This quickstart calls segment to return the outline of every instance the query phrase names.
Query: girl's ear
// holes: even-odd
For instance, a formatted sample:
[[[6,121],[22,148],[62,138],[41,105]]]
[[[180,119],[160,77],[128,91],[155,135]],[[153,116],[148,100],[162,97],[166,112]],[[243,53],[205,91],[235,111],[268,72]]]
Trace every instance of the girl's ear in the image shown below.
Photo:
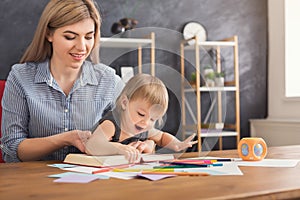
[[[126,110],[126,109],[128,105],[129,101],[127,97],[128,96],[123,95],[121,98],[121,104],[122,110]]]

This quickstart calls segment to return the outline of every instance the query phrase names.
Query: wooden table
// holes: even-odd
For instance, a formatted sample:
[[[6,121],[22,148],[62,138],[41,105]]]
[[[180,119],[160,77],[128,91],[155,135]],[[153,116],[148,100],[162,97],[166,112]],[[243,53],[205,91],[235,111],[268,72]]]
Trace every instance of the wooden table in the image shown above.
[[[152,199],[181,199],[183,200],[190,199],[286,199],[291,198],[300,199],[300,164],[293,168],[244,167],[239,167],[245,175],[241,176],[211,176],[189,177],[182,176],[155,181],[150,181],[142,179],[122,180],[112,178],[108,180],[99,180],[86,184],[62,183],[54,183],[52,178],[46,176],[53,174],[62,173],[63,171],[59,169],[46,166],[48,164],[54,162],[25,162],[23,163],[10,163],[0,164],[0,199],[35,199],[42,200],[53,199],[57,200],[62,199],[66,200],[83,199],[140,199],[145,200]],[[268,158],[300,159],[300,145],[295,146],[275,147],[269,148]],[[184,156],[202,156],[204,155],[226,157],[237,157],[237,150],[223,150],[225,151],[202,152],[201,154],[193,153]]]

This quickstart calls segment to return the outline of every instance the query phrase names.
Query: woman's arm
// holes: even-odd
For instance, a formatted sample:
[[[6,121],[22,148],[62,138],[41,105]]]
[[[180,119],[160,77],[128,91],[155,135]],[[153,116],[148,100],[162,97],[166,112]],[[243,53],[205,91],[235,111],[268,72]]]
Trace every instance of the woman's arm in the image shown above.
[[[26,139],[21,142],[18,147],[18,151],[17,151],[19,159],[22,161],[27,161],[38,160],[43,157],[65,146],[73,146],[77,147],[80,151],[85,152],[85,143],[90,136],[92,134],[88,131],[84,131],[75,130],[67,132],[47,137],[41,138],[36,138]]]

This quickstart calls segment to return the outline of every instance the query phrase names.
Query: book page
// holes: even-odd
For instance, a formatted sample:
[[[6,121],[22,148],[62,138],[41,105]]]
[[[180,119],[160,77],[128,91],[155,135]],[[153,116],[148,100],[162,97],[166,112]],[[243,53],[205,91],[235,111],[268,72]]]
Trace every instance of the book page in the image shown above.
[[[174,159],[174,155],[170,154],[142,154],[141,162],[142,160],[142,162],[146,162],[161,161],[172,160]]]

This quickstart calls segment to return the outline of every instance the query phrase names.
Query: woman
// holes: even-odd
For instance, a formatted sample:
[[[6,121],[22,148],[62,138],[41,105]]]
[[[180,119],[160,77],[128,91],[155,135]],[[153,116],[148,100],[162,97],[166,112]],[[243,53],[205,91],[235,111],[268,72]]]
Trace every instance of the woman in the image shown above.
[[[99,43],[101,18],[93,0],[51,0],[45,8],[42,14],[33,39],[19,63],[13,66],[7,80],[2,103],[3,108],[2,129],[3,158],[7,162],[13,162],[37,160],[63,160],[68,153],[79,152],[85,152],[85,142],[90,136],[89,130],[102,116],[105,111],[110,108],[123,86],[122,81],[111,68],[99,63],[98,47]],[[87,61],[88,57],[92,61]]]

